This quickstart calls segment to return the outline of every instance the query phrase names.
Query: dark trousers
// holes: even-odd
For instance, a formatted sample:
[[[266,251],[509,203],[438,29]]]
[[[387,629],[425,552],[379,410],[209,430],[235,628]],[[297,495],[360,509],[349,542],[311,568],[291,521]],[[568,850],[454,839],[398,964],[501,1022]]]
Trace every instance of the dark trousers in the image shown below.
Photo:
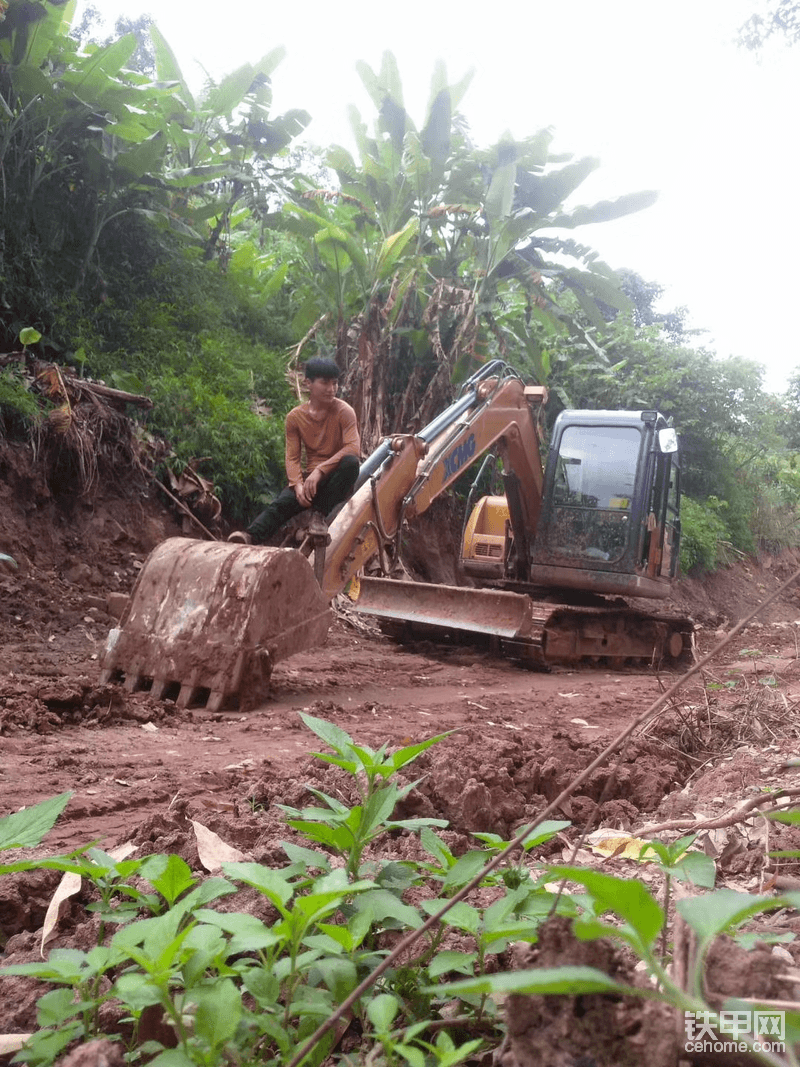
[[[345,455],[335,469],[321,479],[311,508],[326,516],[351,496],[361,463],[355,455]],[[255,544],[262,544],[276,532],[282,525],[301,512],[307,510],[298,501],[293,487],[287,486],[265,509],[247,529]]]

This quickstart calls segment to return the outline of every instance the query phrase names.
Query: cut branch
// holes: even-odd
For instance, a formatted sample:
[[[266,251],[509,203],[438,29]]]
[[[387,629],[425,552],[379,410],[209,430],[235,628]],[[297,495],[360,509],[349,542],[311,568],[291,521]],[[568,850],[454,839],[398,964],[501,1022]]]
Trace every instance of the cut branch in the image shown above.
[[[800,788],[794,789],[782,789],[750,798],[733,811],[716,818],[703,820],[675,819],[663,823],[645,826],[641,829],[640,834],[650,836],[664,831],[679,830],[693,832],[728,827],[745,821],[753,816],[754,809],[782,798],[800,796]],[[786,809],[773,806],[764,811],[756,811],[759,817]]]
[[[149,409],[153,407],[152,399],[143,395],[131,393],[82,379],[71,379],[69,383],[72,387],[87,391],[106,398],[137,405],[144,408]]]

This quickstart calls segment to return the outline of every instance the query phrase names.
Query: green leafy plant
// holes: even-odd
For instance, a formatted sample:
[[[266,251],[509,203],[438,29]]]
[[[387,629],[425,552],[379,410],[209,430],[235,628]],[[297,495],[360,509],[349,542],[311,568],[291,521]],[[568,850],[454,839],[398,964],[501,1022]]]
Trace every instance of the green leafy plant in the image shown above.
[[[726,502],[711,497],[702,503],[684,495],[681,505],[682,536],[681,541],[681,570],[686,574],[710,572],[716,569],[718,562],[721,542],[730,540],[731,534],[725,519]]]
[[[390,753],[386,744],[376,751],[356,744],[348,734],[333,724],[301,712],[302,722],[334,750],[334,754],[314,753],[317,758],[343,769],[351,775],[362,803],[350,806],[312,787],[306,787],[326,807],[311,807],[300,810],[281,804],[282,809],[290,816],[289,825],[313,840],[330,848],[346,859],[346,872],[351,879],[358,877],[365,848],[382,835],[393,830],[415,830],[435,825],[444,826],[446,821],[438,819],[407,819],[392,821],[391,816],[398,802],[420,782],[413,782],[401,787],[388,779],[430,747],[449,735],[443,734]]]
[[[303,1062],[318,1065],[335,1051],[340,1029],[312,1038],[350,997],[350,1011],[370,1048],[388,1065],[435,1067],[459,1063],[481,1047],[479,1038],[457,1043],[442,1024],[442,1010],[456,998],[460,1014],[500,1036],[497,995],[513,992],[553,995],[604,992],[657,998],[687,1012],[710,1011],[704,998],[703,969],[711,943],[722,933],[738,935],[745,945],[751,932],[741,929],[755,916],[778,907],[800,907],[800,893],[771,897],[720,890],[678,901],[677,908],[697,936],[698,956],[687,989],[676,987],[663,955],[667,910],[640,881],[573,866],[544,867],[530,862],[532,850],[568,826],[562,822],[545,823],[534,828],[515,862],[483,876],[486,861],[510,844],[495,834],[476,834],[483,847],[456,857],[427,820],[393,821],[390,804],[405,794],[392,777],[443,736],[396,750],[366,748],[330,722],[304,715],[305,724],[333,750],[319,757],[350,775],[360,802],[342,811],[328,796],[312,817],[289,820],[313,846],[284,842],[288,863],[279,869],[245,861],[223,864],[221,875],[199,879],[178,856],[118,860],[93,847],[71,856],[6,864],[0,874],[43,867],[81,873],[98,899],[88,907],[99,916],[97,944],[87,950],[57,949],[45,960],[0,968],[0,973],[33,976],[53,986],[37,1003],[38,1030],[26,1041],[15,1061],[48,1067],[75,1041],[106,1035],[126,1042],[127,1060],[165,1067],[211,1067],[218,1062],[296,1064],[301,1047]],[[653,986],[637,989],[587,966],[495,973],[490,961],[515,941],[536,941],[541,923],[554,912],[571,917],[578,938],[621,941],[645,965]],[[713,862],[691,849],[691,835],[669,844],[649,842],[641,858],[652,852],[666,879],[688,879],[701,890],[713,885]],[[0,820],[0,849],[28,847],[41,841],[70,798],[66,795]],[[383,937],[388,930],[416,931],[463,889],[483,884],[492,890],[490,904],[473,897],[453,902],[416,957],[389,966]],[[427,859],[370,865],[363,851],[384,833],[416,833]],[[243,886],[262,895],[267,911],[264,918],[214,905]],[[167,1047],[144,1026],[154,1013],[166,1022],[175,1048]],[[800,1017],[789,1019],[787,1041],[800,1041]],[[402,900],[406,887],[415,886],[415,905]],[[771,1053],[758,1052],[760,1063],[777,1064]],[[780,813],[785,821],[800,821],[799,813]],[[565,882],[566,892],[554,892],[556,880]]]
[[[36,425],[42,421],[46,408],[30,390],[31,382],[19,366],[11,365],[0,370],[0,432],[7,436],[26,437]]]
[[[473,1039],[457,1047],[446,1031],[441,1031],[432,1043],[421,1038],[427,1023],[418,1023],[401,1030],[394,1029],[392,1025],[401,1010],[401,1004],[397,997],[390,994],[380,994],[369,1002],[367,1009],[367,1017],[373,1031],[374,1038],[382,1049],[386,1064],[407,1063],[414,1067],[423,1067],[427,1063],[435,1064],[439,1067],[449,1067],[461,1062],[482,1045],[481,1039]]]
[[[649,858],[649,852],[654,853],[660,870],[667,878],[689,883],[704,888],[713,888],[716,878],[716,866],[712,858],[701,851],[690,849],[698,834],[689,834],[671,843],[664,843],[657,841],[649,841],[639,854],[640,861]]]
[[[25,808],[0,819],[0,851],[19,848],[32,847],[38,845],[55,824],[72,796],[69,791],[29,808]],[[0,866],[0,874],[10,873],[21,868],[15,864]]]
[[[660,1000],[684,1012],[703,1013],[712,1020],[716,1015],[705,999],[704,970],[709,948],[721,934],[736,934],[739,927],[759,914],[788,906],[796,909],[800,903],[800,893],[786,893],[779,897],[757,896],[725,889],[679,900],[675,906],[697,937],[697,951],[686,991],[677,985],[657,955],[656,946],[666,922],[666,912],[642,882],[577,867],[549,867],[549,876],[583,887],[584,892],[571,898],[579,913],[573,924],[574,933],[581,940],[607,939],[623,943],[645,965],[653,987],[641,987],[624,984],[593,967],[571,966],[523,970],[461,979],[436,988],[439,995],[466,998],[514,993],[544,995],[602,992]],[[800,1013],[788,1013],[786,1021],[787,1060],[768,1051],[752,1050],[751,1054],[757,1062],[774,1065],[798,1064],[790,1045],[800,1041]],[[669,847],[662,856],[672,868],[681,863],[676,846]],[[730,1006],[743,1007],[739,1001],[733,1001]]]
[[[383,833],[428,829],[428,820],[390,820],[393,805],[408,791],[390,779],[442,736],[392,752],[361,747],[334,725],[306,715],[307,724],[335,750],[320,757],[351,773],[363,803],[353,806],[350,820],[334,806],[322,810],[325,818],[300,820],[300,831],[320,849],[285,843],[289,864],[280,871],[249,862],[224,863],[221,876],[199,881],[180,857],[158,855],[120,861],[93,847],[78,856],[9,864],[5,872],[50,866],[82,874],[99,899],[88,906],[99,918],[97,944],[88,950],[55,949],[46,960],[6,967],[0,973],[33,976],[56,987],[40,999],[37,1016],[39,1029],[29,1037],[15,1061],[48,1066],[74,1041],[103,1036],[101,1007],[112,1006],[127,1037],[128,1059],[170,1067],[189,1064],[210,1065],[229,1058],[241,1063],[260,1062],[266,1049],[281,1062],[288,1062],[297,1048],[376,965],[383,954],[376,940],[388,927],[413,928],[422,924],[422,913],[400,899],[409,874],[397,863],[373,870],[376,878],[357,878],[364,847]],[[391,1053],[390,1062],[457,1064],[480,1043],[472,1041],[458,1047],[447,1034],[426,1038],[431,998],[414,994],[409,968],[393,970],[357,1011],[366,1034]],[[35,809],[0,821],[0,848],[35,844],[52,825],[69,797],[65,795]],[[214,901],[236,893],[240,884],[260,892],[277,918],[269,923],[245,913],[215,910]],[[155,1011],[164,1019],[177,1044],[172,1050],[155,1039],[139,1039],[146,1014]],[[333,1034],[317,1044],[308,1062],[319,1064],[336,1040]],[[345,857],[345,866],[331,867],[330,853]],[[330,841],[320,828],[333,831]]]

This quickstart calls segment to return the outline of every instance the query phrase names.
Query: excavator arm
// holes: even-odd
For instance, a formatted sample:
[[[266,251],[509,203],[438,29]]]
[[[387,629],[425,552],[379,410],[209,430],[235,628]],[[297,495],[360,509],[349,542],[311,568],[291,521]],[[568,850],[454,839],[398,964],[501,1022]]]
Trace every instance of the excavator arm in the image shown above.
[[[466,383],[461,397],[418,435],[398,435],[385,442],[364,465],[359,487],[332,523],[322,585],[324,593],[332,599],[373,556],[380,555],[384,569],[404,522],[424,512],[478,457],[493,449],[501,455],[505,471],[513,472],[521,512],[520,521],[526,533],[535,533],[541,509],[543,475],[539,444],[538,416],[547,398],[546,388],[526,385],[507,365],[500,360],[491,362]]]

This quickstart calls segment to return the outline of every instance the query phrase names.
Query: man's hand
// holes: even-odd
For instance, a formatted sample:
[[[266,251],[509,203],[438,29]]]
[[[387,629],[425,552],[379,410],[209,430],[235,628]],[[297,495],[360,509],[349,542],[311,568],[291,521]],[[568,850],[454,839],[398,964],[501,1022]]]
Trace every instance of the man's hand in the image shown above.
[[[308,475],[303,483],[295,485],[295,492],[298,502],[302,507],[307,508],[311,506],[316,495],[317,489],[322,476],[319,470],[315,469]]]
[[[323,477],[318,468],[309,473],[304,482],[303,487],[304,494],[309,507],[315,498],[319,483]]]

